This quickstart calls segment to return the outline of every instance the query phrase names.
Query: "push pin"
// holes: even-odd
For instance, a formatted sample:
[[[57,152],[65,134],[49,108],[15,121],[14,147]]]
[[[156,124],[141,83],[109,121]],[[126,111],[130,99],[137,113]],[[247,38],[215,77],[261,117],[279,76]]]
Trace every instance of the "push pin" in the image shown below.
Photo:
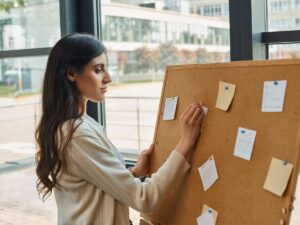
[[[210,209],[207,211],[210,213],[212,213],[212,210]]]
[[[274,85],[278,85],[278,82],[276,81],[274,81]]]
[[[240,131],[242,132],[240,133],[245,134],[245,131],[243,130]]]
[[[228,90],[230,88],[227,86],[225,86],[225,90]]]
[[[283,160],[283,164],[286,166],[288,163],[289,162],[285,160],[284,162]]]

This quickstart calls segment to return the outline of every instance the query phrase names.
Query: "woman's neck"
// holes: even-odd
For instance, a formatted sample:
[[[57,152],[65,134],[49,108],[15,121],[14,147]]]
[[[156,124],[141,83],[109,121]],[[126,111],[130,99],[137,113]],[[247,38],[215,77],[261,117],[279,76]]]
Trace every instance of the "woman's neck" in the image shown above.
[[[84,106],[83,110],[79,105],[79,112],[85,114],[86,114],[87,104],[88,100],[84,98],[83,99],[83,103],[84,101],[83,108]]]

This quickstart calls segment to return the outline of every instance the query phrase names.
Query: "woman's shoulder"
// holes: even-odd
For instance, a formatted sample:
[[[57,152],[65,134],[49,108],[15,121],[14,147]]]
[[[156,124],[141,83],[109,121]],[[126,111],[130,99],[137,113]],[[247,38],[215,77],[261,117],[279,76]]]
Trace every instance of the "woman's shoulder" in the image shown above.
[[[96,131],[93,127],[94,126],[90,123],[82,116],[83,117],[75,118],[77,119],[72,119],[65,121],[62,125],[62,131],[64,135],[71,131],[73,127],[75,130],[72,136],[72,137],[85,136],[93,136]]]

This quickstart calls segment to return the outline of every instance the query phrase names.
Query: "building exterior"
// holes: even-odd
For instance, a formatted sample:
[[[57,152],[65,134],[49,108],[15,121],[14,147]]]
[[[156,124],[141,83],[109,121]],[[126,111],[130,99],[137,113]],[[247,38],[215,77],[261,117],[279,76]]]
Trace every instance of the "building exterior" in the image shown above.
[[[300,0],[268,0],[268,31],[300,30]],[[190,12],[194,14],[213,17],[219,18],[224,21],[227,21],[229,13],[228,2],[230,0],[190,0]],[[269,51],[269,59],[278,58],[296,58],[300,57],[300,44],[286,44],[284,45],[274,45],[270,46]]]
[[[7,50],[26,49],[52,46],[60,37],[60,31],[59,4],[58,0],[26,0],[24,6],[15,5],[7,11],[0,11],[0,50]],[[24,57],[22,58],[7,58],[0,61],[0,85],[15,86],[15,92],[37,92],[40,90],[45,68],[47,57]]]
[[[215,18],[193,14],[189,14],[189,7],[186,13],[181,9],[182,5],[179,1],[166,1],[165,3],[158,1],[151,3],[139,1],[135,1],[130,4],[125,4],[108,1],[102,3],[102,38],[109,52],[110,64],[114,74],[119,79],[123,80],[132,76],[131,80],[146,80],[153,77],[151,73],[159,74],[160,78],[164,75],[165,66],[169,64],[196,63],[223,61],[229,61],[229,23],[219,18]]]
[[[156,2],[136,0],[125,1],[121,0],[104,0],[101,5],[102,25],[102,38],[108,50],[112,74],[117,76],[132,75],[131,80],[141,80],[141,73],[148,77],[153,77],[150,73],[163,75],[166,64],[191,63],[198,63],[208,61],[229,61],[229,22],[216,18],[194,14],[190,14],[189,2],[179,0],[154,1]],[[28,0],[23,7],[14,7],[8,12],[0,12],[0,48],[3,50],[20,49],[52,46],[60,37],[59,17],[57,11],[59,0]],[[34,70],[41,72],[38,68],[42,64],[34,63],[35,59],[31,58],[28,62],[27,58],[21,60],[8,60],[2,62],[0,80],[5,79],[6,70],[17,71],[19,66],[31,68],[32,75]],[[36,90],[41,79],[35,76],[35,80],[40,81],[30,86]],[[146,61],[151,63],[141,62],[141,58]]]
[[[300,29],[300,0],[268,0],[268,16],[269,22],[268,26],[270,31],[276,30],[293,30]],[[190,12],[195,14],[207,16],[217,17],[222,19],[227,20],[229,13],[228,0],[190,0]]]

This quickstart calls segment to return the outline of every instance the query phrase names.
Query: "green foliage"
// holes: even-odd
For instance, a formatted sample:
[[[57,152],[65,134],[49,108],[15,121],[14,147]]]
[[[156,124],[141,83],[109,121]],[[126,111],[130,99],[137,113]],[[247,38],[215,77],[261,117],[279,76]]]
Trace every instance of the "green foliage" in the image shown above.
[[[0,0],[0,11],[9,12],[10,12],[12,8],[25,7],[26,3],[26,0]]]
[[[16,90],[15,86],[10,86],[0,85],[0,97],[4,97],[13,96]]]

